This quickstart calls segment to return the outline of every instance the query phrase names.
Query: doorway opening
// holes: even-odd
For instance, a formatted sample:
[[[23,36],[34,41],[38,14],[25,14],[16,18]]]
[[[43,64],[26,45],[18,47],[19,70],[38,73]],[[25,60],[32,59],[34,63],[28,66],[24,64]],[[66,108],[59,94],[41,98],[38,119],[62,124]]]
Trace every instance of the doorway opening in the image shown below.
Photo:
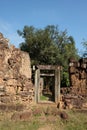
[[[53,70],[48,71],[48,70],[44,72],[42,71],[40,71],[40,79],[39,92],[39,101],[41,102],[46,101],[44,102],[49,101],[55,102],[55,73],[54,75],[55,71],[54,70],[52,71]]]
[[[39,65],[34,68],[36,68],[35,71],[35,102],[37,103],[42,102],[46,101],[44,102],[49,102],[49,101],[53,102],[58,103],[58,102],[60,99],[60,72],[61,68],[60,66],[46,65]]]

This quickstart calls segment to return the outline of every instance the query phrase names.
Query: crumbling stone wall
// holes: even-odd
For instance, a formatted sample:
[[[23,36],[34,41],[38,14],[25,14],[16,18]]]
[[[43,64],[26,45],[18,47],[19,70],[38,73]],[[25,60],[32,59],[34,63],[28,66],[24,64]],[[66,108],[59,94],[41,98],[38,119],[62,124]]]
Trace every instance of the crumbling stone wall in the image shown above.
[[[75,94],[75,93],[78,94],[83,95],[87,95],[87,58],[83,58],[78,61],[76,61],[72,59],[70,59],[69,66],[70,81],[71,87],[72,88],[71,92]]]
[[[9,43],[7,39],[3,37],[2,33],[0,33],[0,102],[6,103],[10,102],[14,102],[18,101],[23,102],[23,101],[32,102],[34,97],[34,90],[33,85],[31,81],[31,67],[29,54],[20,50],[20,49],[15,48],[13,45],[9,45]]]
[[[64,108],[86,108],[87,110],[87,58],[83,58],[78,61],[74,60],[75,59],[70,59],[69,62],[69,69],[70,83],[70,87],[61,88],[61,94],[60,103],[58,104],[59,106],[57,107]]]

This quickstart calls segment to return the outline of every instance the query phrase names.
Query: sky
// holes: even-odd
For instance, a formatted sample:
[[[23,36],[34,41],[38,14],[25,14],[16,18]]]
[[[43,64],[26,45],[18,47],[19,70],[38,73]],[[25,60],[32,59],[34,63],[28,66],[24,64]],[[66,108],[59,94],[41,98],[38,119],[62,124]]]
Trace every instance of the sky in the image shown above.
[[[26,25],[31,26],[31,25],[35,27],[36,28],[43,28],[47,26],[48,25],[58,25],[60,31],[64,31],[66,28],[69,36],[73,36],[74,39],[76,44],[76,47],[80,53],[81,52],[83,51],[82,45],[83,39],[87,40],[87,0],[0,0],[0,32],[2,32],[5,37],[9,39],[10,43],[13,44],[17,47],[19,47],[19,44],[24,40],[17,34],[17,30],[21,30],[22,31],[24,26]]]

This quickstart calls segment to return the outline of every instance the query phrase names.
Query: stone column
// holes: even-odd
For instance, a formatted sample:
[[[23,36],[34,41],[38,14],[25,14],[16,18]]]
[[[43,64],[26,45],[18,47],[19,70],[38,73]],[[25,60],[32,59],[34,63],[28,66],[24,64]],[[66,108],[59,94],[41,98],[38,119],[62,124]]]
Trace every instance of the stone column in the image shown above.
[[[58,69],[56,70],[55,71],[55,103],[58,103],[60,100],[60,70]]]
[[[39,99],[39,91],[40,79],[40,70],[38,68],[35,72],[35,103],[38,103]]]

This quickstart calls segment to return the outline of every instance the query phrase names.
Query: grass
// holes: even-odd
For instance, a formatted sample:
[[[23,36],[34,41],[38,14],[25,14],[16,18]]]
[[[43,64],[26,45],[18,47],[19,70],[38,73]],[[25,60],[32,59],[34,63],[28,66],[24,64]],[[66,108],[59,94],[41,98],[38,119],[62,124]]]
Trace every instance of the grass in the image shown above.
[[[5,122],[0,122],[0,130],[37,130],[39,127],[38,122],[35,121],[31,122],[25,121],[27,122],[23,121],[16,121],[18,122],[10,121],[3,121]]]
[[[86,113],[72,112],[72,111],[69,113],[70,117],[70,118],[68,122],[64,124],[65,128],[65,130],[75,130],[73,129],[78,130],[87,130],[87,110]]]
[[[74,110],[66,110],[65,112],[68,114],[69,118],[70,119],[65,120],[61,119],[58,115],[54,116],[50,114],[46,115],[42,114],[39,116],[33,116],[32,120],[26,121],[12,121],[11,118],[12,113],[0,113],[0,130],[38,130],[40,128],[44,128],[46,130],[50,130],[48,129],[53,130],[87,130],[87,111],[85,112],[81,112]],[[50,106],[48,110],[50,111]]]
[[[46,100],[47,102],[48,98],[46,96],[42,95],[40,97],[41,102],[42,101]]]
[[[52,96],[52,94],[50,93],[44,93],[46,94],[42,94],[40,97],[40,100],[45,101],[51,100]]]

